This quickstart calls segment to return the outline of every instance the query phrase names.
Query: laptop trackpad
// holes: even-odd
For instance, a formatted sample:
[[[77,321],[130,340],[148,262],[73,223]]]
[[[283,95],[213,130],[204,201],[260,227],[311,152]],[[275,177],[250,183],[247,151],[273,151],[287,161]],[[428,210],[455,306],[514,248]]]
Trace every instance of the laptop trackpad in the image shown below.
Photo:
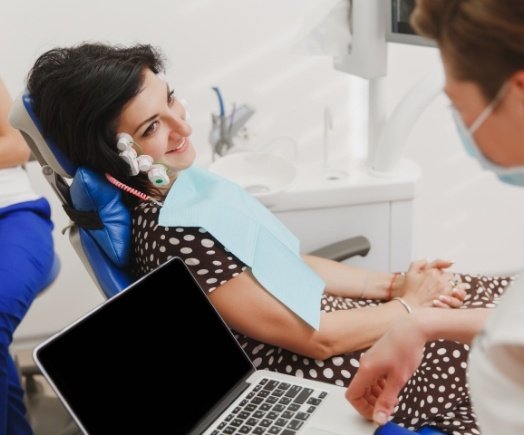
[[[312,427],[308,428],[307,427],[304,431],[304,435],[339,435],[339,434],[328,430]]]

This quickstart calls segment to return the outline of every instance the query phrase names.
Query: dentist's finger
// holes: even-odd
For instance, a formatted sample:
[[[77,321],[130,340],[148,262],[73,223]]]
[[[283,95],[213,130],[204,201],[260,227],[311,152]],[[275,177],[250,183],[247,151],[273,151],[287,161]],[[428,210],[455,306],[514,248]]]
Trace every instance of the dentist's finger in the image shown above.
[[[403,386],[403,384],[399,382],[388,381],[384,389],[378,398],[375,404],[373,412],[373,421],[377,424],[381,426],[387,423],[388,420],[398,402],[398,395]]]

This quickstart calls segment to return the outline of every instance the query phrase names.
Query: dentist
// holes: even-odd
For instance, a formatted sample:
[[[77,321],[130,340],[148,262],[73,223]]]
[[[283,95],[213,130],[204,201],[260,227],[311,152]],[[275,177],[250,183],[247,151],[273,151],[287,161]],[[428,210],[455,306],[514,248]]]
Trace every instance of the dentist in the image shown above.
[[[418,0],[410,22],[419,34],[434,39],[438,44],[446,75],[445,91],[453,104],[453,116],[463,143],[468,153],[479,161],[483,168],[494,172],[502,182],[524,187],[524,2],[520,0]],[[458,310],[443,310],[436,313],[423,308],[402,319],[380,339],[362,356],[357,374],[347,389],[346,397],[363,416],[381,425],[386,422],[396,406],[398,397],[406,382],[422,361],[424,346],[428,341],[442,339],[473,343],[469,359],[468,378],[472,400],[482,435],[498,433],[506,435],[524,434],[524,279],[521,275],[513,284],[486,322],[478,323],[478,328],[464,328],[463,322],[457,320]]]
[[[45,287],[53,265],[54,255],[54,247],[52,235],[53,223],[51,219],[51,209],[48,201],[34,192],[27,173],[22,166],[28,161],[30,151],[23,138],[8,122],[8,112],[13,102],[4,83],[0,78],[0,435],[32,435],[33,431],[27,416],[20,376],[10,351],[15,331],[26,315],[38,293]]]

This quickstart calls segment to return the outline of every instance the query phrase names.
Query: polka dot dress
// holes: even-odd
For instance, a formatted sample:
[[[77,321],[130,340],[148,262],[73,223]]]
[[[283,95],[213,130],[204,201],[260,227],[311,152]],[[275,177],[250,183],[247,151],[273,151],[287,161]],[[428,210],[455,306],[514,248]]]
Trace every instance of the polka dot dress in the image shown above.
[[[402,391],[392,419],[402,426],[416,430],[425,425],[436,426],[447,433],[455,435],[480,435],[469,399],[466,375],[469,347],[455,342],[440,340],[427,343],[423,362]],[[200,285],[208,294],[244,270],[246,266],[210,234],[201,228],[159,227],[157,223],[159,208],[146,202],[134,207],[132,215],[132,229],[134,270],[139,277],[175,256],[182,258]],[[281,348],[256,341],[233,331],[237,339],[257,368],[271,370],[306,378],[319,380],[347,387],[359,366],[359,358],[366,349],[335,356],[323,361],[304,357]],[[511,277],[493,277],[461,275],[462,281],[468,283],[470,287],[462,309],[485,307],[495,307],[500,296],[511,281]],[[344,298],[324,294],[321,303],[321,310],[325,312],[354,309],[378,305],[382,301]]]
[[[159,208],[143,202],[135,208],[132,219],[133,258],[135,262],[134,272],[140,277],[175,256],[181,257],[201,287],[209,293],[243,271],[246,267],[243,263],[226,250],[224,246],[203,229],[195,227],[162,227],[156,225]]]

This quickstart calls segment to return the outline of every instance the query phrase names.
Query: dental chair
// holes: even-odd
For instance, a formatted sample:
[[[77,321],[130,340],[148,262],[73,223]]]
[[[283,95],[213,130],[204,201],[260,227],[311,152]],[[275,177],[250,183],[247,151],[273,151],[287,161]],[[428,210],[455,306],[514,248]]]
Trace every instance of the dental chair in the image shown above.
[[[78,255],[99,289],[106,298],[112,297],[133,282],[133,277],[128,268],[131,240],[131,225],[130,212],[121,199],[122,192],[103,177],[88,169],[72,165],[51,140],[47,140],[42,136],[40,123],[33,110],[31,96],[25,91],[16,98],[10,113],[10,121],[13,126],[21,131],[33,154],[42,167],[43,174],[61,201],[64,209],[71,220],[71,224],[68,228],[70,241]],[[369,241],[361,235],[338,242],[316,250],[310,254],[341,261],[356,255],[366,256],[370,249]],[[394,434],[395,428],[406,431],[397,425],[390,425],[387,434]],[[443,432],[419,432],[428,435],[443,435]],[[398,433],[413,433],[410,431]]]
[[[64,210],[72,222],[68,227],[70,241],[90,275],[105,298],[110,298],[129,285],[134,280],[127,269],[131,233],[130,222],[130,212],[121,200],[121,191],[109,183],[104,178],[90,170],[73,166],[52,142],[46,142],[41,134],[40,123],[32,109],[31,98],[26,92],[15,100],[9,116],[11,124],[20,131],[31,149],[33,155],[41,166],[44,176],[61,201]]]
[[[130,212],[121,199],[122,191],[109,183],[103,176],[83,167],[77,167],[69,162],[53,142],[43,138],[39,121],[33,111],[31,97],[25,92],[17,97],[10,113],[10,122],[15,128],[19,129],[31,149],[34,156],[41,166],[44,176],[58,196],[66,213],[72,222],[68,227],[70,241],[93,279],[106,298],[112,297],[131,283],[133,279],[128,269],[129,255],[131,240]],[[311,254],[340,261],[356,255],[366,256],[370,249],[369,240],[359,236],[337,242],[311,252]]]

